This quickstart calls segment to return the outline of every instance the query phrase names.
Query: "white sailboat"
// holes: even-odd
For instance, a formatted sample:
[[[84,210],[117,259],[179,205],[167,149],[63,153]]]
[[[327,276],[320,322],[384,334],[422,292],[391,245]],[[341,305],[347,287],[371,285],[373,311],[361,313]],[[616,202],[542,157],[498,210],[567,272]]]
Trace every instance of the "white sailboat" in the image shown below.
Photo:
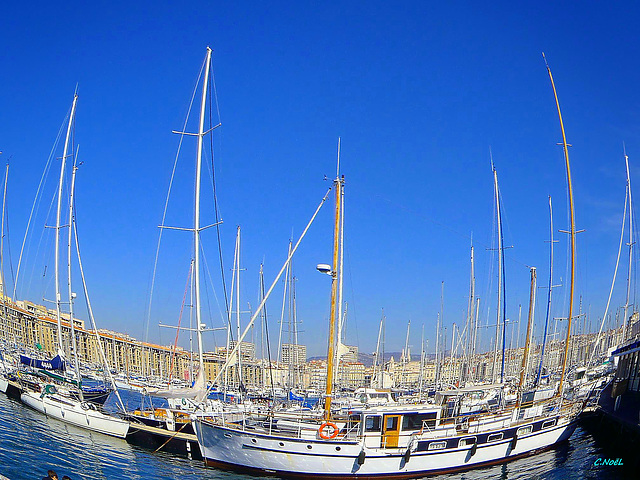
[[[203,333],[209,331],[202,319],[201,296],[201,232],[207,228],[217,225],[201,226],[201,176],[203,164],[203,141],[205,136],[220,125],[220,123],[205,131],[205,125],[207,94],[210,78],[212,49],[207,47],[203,70],[203,78],[198,129],[198,133],[174,132],[179,134],[197,137],[197,148],[195,166],[194,225],[189,228],[167,226],[163,223],[159,228],[186,231],[193,235],[194,254],[191,263],[194,301],[192,302],[195,316],[195,328],[190,328],[160,324],[160,326],[196,333],[198,354],[198,372],[193,386],[179,389],[173,388],[154,389],[146,388],[144,393],[167,399],[169,408],[153,408],[129,412],[125,415],[131,422],[131,429],[127,438],[128,442],[157,450],[161,450],[201,459],[197,441],[192,428],[190,416],[195,409],[211,409],[211,405],[205,405],[208,392],[205,380]],[[239,259],[239,229],[238,231],[236,259]],[[239,279],[235,276],[236,283],[235,288],[239,287]],[[237,303],[239,329],[239,303],[238,304]],[[233,274],[239,273],[239,267]],[[239,302],[239,290],[236,291]]]
[[[207,465],[225,469],[263,475],[275,475],[287,478],[380,478],[407,479],[430,474],[445,473],[498,463],[535,453],[570,437],[575,428],[581,404],[565,402],[561,394],[539,402],[523,402],[521,397],[515,405],[505,406],[496,411],[473,415],[462,415],[445,404],[405,404],[389,403],[372,407],[354,408],[345,416],[337,416],[332,408],[332,383],[335,343],[336,306],[339,273],[338,259],[344,179],[339,174],[334,182],[336,201],[333,266],[330,271],[332,278],[331,307],[327,361],[327,383],[323,418],[297,417],[298,427],[279,429],[277,423],[260,421],[249,414],[214,416],[203,413],[196,414],[194,423],[200,447]],[[532,272],[532,290],[535,285],[535,268]],[[572,223],[572,235],[576,231]]]
[[[80,398],[76,399],[69,388],[51,383],[43,383],[36,390],[27,388],[20,394],[21,401],[28,406],[44,414],[79,427],[109,435],[124,438],[129,430],[129,422],[103,412],[101,408],[84,400],[81,387],[77,392]],[[55,263],[56,308],[58,328],[58,343],[59,353],[63,353],[61,314],[62,295],[60,291],[59,259],[60,241],[60,229],[65,227],[61,225],[62,188],[67,157],[74,155],[68,155],[70,135],[74,120],[78,96],[75,93],[71,109],[63,154],[59,184],[56,222]],[[72,167],[71,194],[69,202],[69,228],[67,249],[69,317],[75,362],[77,383],[79,388],[81,379],[73,330],[73,303],[75,296],[71,288],[71,247],[75,224],[73,206],[73,196],[77,166],[74,159]],[[79,253],[79,248],[76,235],[76,247]],[[97,334],[92,313],[91,319]]]

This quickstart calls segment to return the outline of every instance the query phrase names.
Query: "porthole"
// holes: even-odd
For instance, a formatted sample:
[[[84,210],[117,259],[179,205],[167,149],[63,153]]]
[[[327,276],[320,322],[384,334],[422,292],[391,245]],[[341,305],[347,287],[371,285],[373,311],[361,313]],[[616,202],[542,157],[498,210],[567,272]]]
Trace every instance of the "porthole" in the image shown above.
[[[311,450],[312,449],[312,445],[307,445],[307,449]]]
[[[254,445],[255,444],[257,443],[257,440],[254,438],[252,438],[251,441]]]
[[[524,435],[530,434],[532,432],[533,428],[532,424],[527,426],[521,427],[517,430],[516,434],[518,437]]]
[[[341,447],[340,446],[336,446],[335,449],[336,451],[340,451],[341,449]]]
[[[542,425],[542,427],[540,428],[544,429],[552,427],[556,425],[556,419],[552,419],[552,420],[545,421]]]
[[[284,447],[285,444],[283,442],[279,442],[279,446],[282,447]]]

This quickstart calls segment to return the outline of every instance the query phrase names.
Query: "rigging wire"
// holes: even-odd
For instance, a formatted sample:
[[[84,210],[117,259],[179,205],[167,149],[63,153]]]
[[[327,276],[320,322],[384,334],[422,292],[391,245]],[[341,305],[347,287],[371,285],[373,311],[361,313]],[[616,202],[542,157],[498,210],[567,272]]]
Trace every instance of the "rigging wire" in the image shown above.
[[[213,138],[211,134],[210,139],[211,162],[210,171],[212,183],[212,191],[214,206],[216,230],[217,236],[219,255],[219,259],[224,298],[226,311],[229,312],[229,302],[225,278],[221,237],[220,228],[220,216],[215,177],[214,151]],[[212,97],[211,92],[213,89],[213,94],[215,100],[218,122],[221,123],[220,113],[214,74],[213,71],[213,67],[210,67],[211,77],[211,81],[209,85],[209,115],[210,129],[213,125],[212,112]]]
[[[19,276],[25,245],[31,231],[31,224],[34,217],[34,213],[38,211],[43,194],[43,186],[48,176],[52,162],[55,157],[55,152],[58,146],[68,118],[72,109],[70,107],[60,127],[57,135],[50,152],[38,185],[28,220],[20,251],[16,273],[16,279],[14,284],[13,297],[15,299],[19,280]],[[30,285],[33,276],[33,272],[32,270],[31,279],[27,285]],[[28,259],[29,245],[27,245],[27,257]]]
[[[155,256],[151,282],[149,293],[149,301],[147,307],[147,315],[145,321],[146,325],[144,335],[144,341],[148,341],[148,333],[150,324],[152,303],[158,264],[160,248],[163,233],[163,229],[160,228]],[[166,217],[171,193],[177,167],[178,160],[185,134],[181,134],[174,162],[169,184],[162,216],[161,225],[165,224]],[[204,70],[206,58],[201,67],[199,74],[195,83],[192,95],[181,132],[186,131],[186,127],[188,122],[197,91],[198,86]]]

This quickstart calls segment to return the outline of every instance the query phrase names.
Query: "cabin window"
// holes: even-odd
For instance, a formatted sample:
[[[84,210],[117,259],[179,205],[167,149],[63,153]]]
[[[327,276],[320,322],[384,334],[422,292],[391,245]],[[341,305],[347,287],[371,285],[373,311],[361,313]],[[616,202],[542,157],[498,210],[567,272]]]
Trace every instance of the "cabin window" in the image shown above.
[[[435,428],[437,412],[433,412],[431,413],[420,413],[404,415],[402,422],[402,431],[415,430],[423,430],[423,425],[431,429]]]
[[[381,430],[381,417],[379,416],[367,416],[365,422],[365,432],[380,432]]]
[[[447,441],[442,441],[438,442],[431,442],[428,447],[428,450],[433,450],[442,449],[446,448],[447,443],[445,442]]]
[[[490,442],[498,441],[503,439],[503,434],[501,431],[500,433],[492,434],[488,436],[487,440],[488,444]]]
[[[385,430],[397,431],[398,429],[398,416],[391,416],[391,415],[386,417],[386,421]]]
[[[518,437],[522,435],[526,435],[532,432],[533,428],[532,425],[527,425],[529,426],[519,427],[516,434]]]
[[[460,439],[459,444],[459,448],[466,447],[466,446],[475,444],[477,440],[476,437],[467,437],[469,438],[464,438]]]
[[[543,423],[541,428],[543,429],[552,427],[556,425],[556,419],[552,419],[544,422]]]

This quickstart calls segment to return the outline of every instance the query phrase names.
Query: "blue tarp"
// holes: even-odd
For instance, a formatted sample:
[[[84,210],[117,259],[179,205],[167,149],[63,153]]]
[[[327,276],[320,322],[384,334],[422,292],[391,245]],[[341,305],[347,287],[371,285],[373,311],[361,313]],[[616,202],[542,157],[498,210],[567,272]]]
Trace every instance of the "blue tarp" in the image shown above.
[[[30,367],[48,370],[53,370],[66,371],[65,361],[58,355],[49,361],[45,360],[34,359],[29,357],[25,355],[20,355],[20,362],[25,365],[32,366]]]
[[[300,402],[304,408],[313,408],[318,402],[320,398],[314,397],[303,397],[295,394],[290,390],[288,397],[290,401]]]

